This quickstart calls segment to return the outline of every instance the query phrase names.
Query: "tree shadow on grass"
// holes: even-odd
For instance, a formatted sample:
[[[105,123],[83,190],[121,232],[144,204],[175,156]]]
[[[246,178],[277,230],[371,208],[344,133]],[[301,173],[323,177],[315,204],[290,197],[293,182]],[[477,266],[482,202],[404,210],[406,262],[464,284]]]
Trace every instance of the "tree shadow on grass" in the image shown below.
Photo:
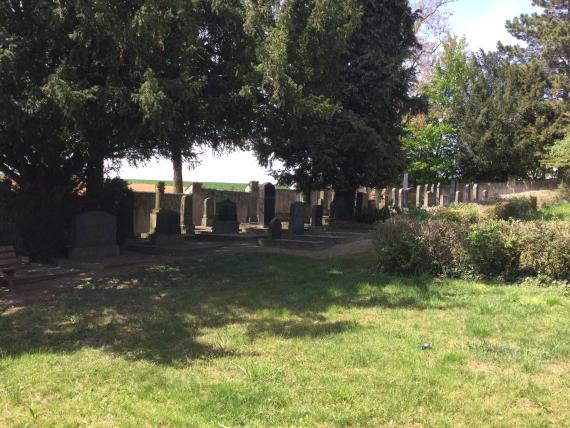
[[[446,309],[453,305],[439,290],[430,288],[424,281],[402,279],[395,290],[385,290],[395,280],[373,274],[362,264],[307,260],[295,257],[257,254],[219,256],[196,263],[185,263],[147,268],[114,278],[81,284],[47,302],[41,302],[15,310],[6,311],[0,317],[0,351],[13,356],[34,352],[72,352],[87,347],[105,350],[133,360],[145,360],[165,365],[184,366],[196,360],[244,355],[241,351],[233,349],[222,340],[217,343],[206,343],[202,337],[205,332],[234,325],[243,325],[248,336],[253,339],[264,335],[311,338],[342,333],[358,327],[354,322],[329,322],[325,314],[332,305],[345,309],[378,307],[389,310],[403,308],[415,310]]]

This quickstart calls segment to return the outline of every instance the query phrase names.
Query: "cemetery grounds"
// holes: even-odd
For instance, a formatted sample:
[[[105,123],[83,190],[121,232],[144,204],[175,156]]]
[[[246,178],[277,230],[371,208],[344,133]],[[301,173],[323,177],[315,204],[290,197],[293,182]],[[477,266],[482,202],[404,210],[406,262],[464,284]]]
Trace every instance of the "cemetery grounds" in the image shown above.
[[[566,287],[542,287],[406,277],[389,277],[376,273],[373,256],[367,253],[321,260],[281,254],[231,253],[118,272],[105,278],[78,281],[63,291],[39,294],[20,301],[0,300],[0,426],[350,426],[570,426],[570,290]],[[553,207],[557,215],[569,215],[570,205]]]

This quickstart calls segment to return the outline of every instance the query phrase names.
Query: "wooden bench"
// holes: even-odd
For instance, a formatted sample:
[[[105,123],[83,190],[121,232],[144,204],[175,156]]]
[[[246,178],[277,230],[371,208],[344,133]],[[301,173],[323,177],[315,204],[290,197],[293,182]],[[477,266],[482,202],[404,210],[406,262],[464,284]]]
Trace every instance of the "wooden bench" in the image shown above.
[[[7,280],[10,291],[14,291],[14,276],[20,265],[19,264],[16,255],[15,250],[13,246],[0,246],[0,272],[5,279]]]

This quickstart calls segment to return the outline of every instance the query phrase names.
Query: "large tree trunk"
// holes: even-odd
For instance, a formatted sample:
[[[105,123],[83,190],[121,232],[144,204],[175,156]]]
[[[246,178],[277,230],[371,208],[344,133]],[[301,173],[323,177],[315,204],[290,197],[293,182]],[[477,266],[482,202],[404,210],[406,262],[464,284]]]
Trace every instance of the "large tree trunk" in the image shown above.
[[[89,200],[96,205],[101,201],[104,184],[104,160],[103,156],[97,155],[93,155],[89,160],[87,164],[86,179],[86,194]]]
[[[182,194],[184,192],[183,177],[183,165],[181,151],[179,148],[174,147],[171,153],[171,157],[173,168],[173,177],[174,193]]]
[[[356,192],[353,188],[352,190],[335,190],[335,194],[333,203],[334,217],[334,221],[353,221],[355,213],[355,196]]]

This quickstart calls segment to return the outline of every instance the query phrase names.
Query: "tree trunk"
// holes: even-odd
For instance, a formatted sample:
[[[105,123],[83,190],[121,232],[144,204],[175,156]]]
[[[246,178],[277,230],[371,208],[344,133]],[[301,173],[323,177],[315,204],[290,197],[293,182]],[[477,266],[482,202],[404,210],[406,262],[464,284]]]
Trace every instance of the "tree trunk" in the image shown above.
[[[104,160],[103,156],[93,155],[89,160],[87,164],[86,179],[86,194],[89,200],[96,205],[100,204],[104,183]],[[92,207],[95,209],[99,207]]]
[[[353,189],[351,190],[335,190],[335,194],[333,204],[334,208],[334,221],[353,221],[355,213],[355,190]]]
[[[171,152],[171,157],[173,168],[173,177],[174,193],[181,194],[184,192],[183,177],[183,165],[181,151],[179,148],[173,148]]]

